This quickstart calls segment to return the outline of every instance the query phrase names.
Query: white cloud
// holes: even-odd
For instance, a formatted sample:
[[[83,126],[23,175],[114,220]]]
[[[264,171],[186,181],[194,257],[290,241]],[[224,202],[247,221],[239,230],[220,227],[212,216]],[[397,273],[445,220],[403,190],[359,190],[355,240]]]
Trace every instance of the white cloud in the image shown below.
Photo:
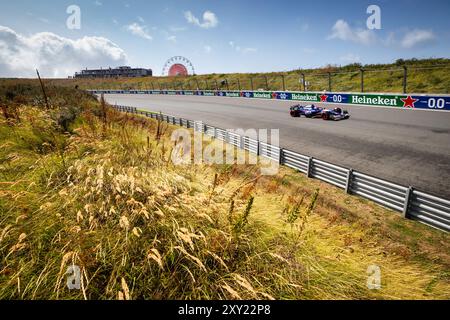
[[[141,16],[136,17],[138,18],[138,19],[141,23],[145,23],[144,17],[143,19]]]
[[[97,0],[93,3],[97,6],[102,6],[103,4],[101,1]]]
[[[255,48],[247,47],[249,48],[244,48],[242,51],[244,54],[257,52],[258,50]]]
[[[301,50],[306,54],[313,54],[317,52],[317,50],[313,48],[306,47]]]
[[[232,49],[233,49],[237,52],[242,53],[244,54],[257,52],[258,50],[259,49],[250,47],[242,48],[240,47],[242,46],[237,46],[234,41],[229,41],[229,43],[228,43]]]
[[[168,35],[167,40],[172,42],[175,43],[176,43],[177,39],[176,40],[176,36],[172,35],[173,36],[169,36]]]
[[[118,25],[119,24],[117,20],[118,19],[112,19],[112,22],[116,25]]]
[[[212,51],[212,47],[208,45],[206,45],[204,46],[204,50],[206,53],[210,53]]]
[[[36,77],[35,69],[39,69],[42,76],[47,77],[66,77],[86,67],[93,68],[103,66],[114,66],[126,64],[127,57],[124,51],[114,43],[107,39],[102,37],[85,37],[74,40],[62,37],[50,32],[37,33],[29,36],[22,35],[7,27],[0,26],[0,77]]]
[[[202,22],[189,11],[185,11],[184,15],[187,21],[192,24],[196,25],[202,28],[208,29],[209,28],[213,28],[217,26],[219,22],[217,17],[213,12],[209,11],[205,11],[203,14],[203,22]]]
[[[169,28],[171,32],[175,32],[173,33],[178,32],[184,31],[187,29],[184,27],[173,27],[173,26]]]
[[[153,38],[148,32],[146,26],[138,24],[139,23],[133,23],[127,26],[126,25],[126,30],[132,33],[132,34],[140,37],[147,40],[152,40]]]
[[[429,43],[433,42],[436,38],[435,34],[430,30],[421,30],[417,29],[406,33],[400,43],[402,47],[408,49]]]
[[[352,29],[349,25],[345,20],[339,19],[332,28],[332,32],[328,39],[339,39],[345,41],[350,41],[361,44],[368,45],[375,43],[377,39],[373,31],[366,29]]]
[[[307,23],[303,23],[301,26],[301,31],[304,32],[308,31],[309,29],[309,24]]]
[[[341,60],[347,63],[357,63],[361,62],[361,60],[360,56],[356,55],[352,53],[349,53],[345,55],[340,57],[340,61]]]

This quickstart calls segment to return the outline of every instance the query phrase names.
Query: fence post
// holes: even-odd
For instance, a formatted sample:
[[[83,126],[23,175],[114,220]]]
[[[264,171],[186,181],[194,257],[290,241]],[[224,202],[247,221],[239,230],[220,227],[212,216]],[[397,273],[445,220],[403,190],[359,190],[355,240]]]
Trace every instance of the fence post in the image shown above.
[[[230,91],[228,80],[229,79],[225,79],[226,84],[227,88],[227,91]]]
[[[362,68],[360,69],[361,81],[361,93],[364,93],[364,68]]]
[[[332,92],[331,75],[331,72],[328,72],[328,88],[329,92]]]
[[[311,161],[313,161],[313,157],[309,157],[308,159],[307,172],[307,177],[310,178],[312,174],[312,166],[313,162]]]
[[[406,191],[405,200],[403,211],[403,217],[407,219],[408,219],[408,212],[410,203],[411,195],[412,197],[413,187],[409,187]]]
[[[265,78],[266,90],[267,92],[269,90],[268,81],[266,74],[264,77]]]
[[[286,76],[282,75],[281,74],[282,80],[283,91],[286,91],[285,78],[285,77]]]
[[[300,74],[302,75],[302,79],[303,89],[304,93],[306,91],[306,87],[305,74],[304,73]]]
[[[241,87],[239,78],[238,77],[237,82],[239,91],[241,91]]]
[[[404,70],[403,85],[403,93],[406,94],[407,92],[407,66],[403,66]]]
[[[279,148],[279,164],[282,165],[284,161],[282,160],[284,160],[283,155],[283,149],[281,148]]]
[[[251,90],[252,91],[254,91],[253,80],[252,76],[251,78],[250,76]]]
[[[351,187],[353,175],[353,169],[349,169],[348,173],[347,174],[346,184],[345,191],[348,194],[350,194],[351,190]]]

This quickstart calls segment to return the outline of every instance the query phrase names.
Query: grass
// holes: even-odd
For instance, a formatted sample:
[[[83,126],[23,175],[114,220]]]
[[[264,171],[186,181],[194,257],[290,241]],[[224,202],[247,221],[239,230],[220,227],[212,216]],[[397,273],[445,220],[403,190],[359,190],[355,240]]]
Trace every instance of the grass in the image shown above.
[[[79,111],[66,132],[54,116],[65,104],[50,111],[32,104],[16,106],[17,118],[0,117],[0,269],[0,299],[448,299],[450,295],[450,255],[448,234],[402,218],[395,213],[321,182],[309,179],[288,168],[281,168],[277,176],[263,176],[259,174],[260,165],[174,165],[170,160],[174,144],[170,139],[174,127],[146,118],[121,114],[85,97],[79,99]],[[381,290],[367,289],[367,270],[372,264],[381,267]],[[70,265],[80,266],[81,290],[68,290],[66,270]]]
[[[415,59],[405,60],[399,59],[395,63],[367,65],[352,64],[345,66],[327,66],[322,68],[303,70],[294,70],[287,72],[257,73],[250,74],[246,73],[212,74],[184,77],[121,78],[117,79],[63,79],[49,80],[53,85],[73,87],[77,86],[82,89],[156,89],[205,89],[214,90],[218,89],[243,90],[257,89],[268,90],[283,90],[283,76],[286,90],[297,91],[303,91],[300,81],[301,73],[305,74],[305,79],[309,84],[307,91],[320,91],[329,90],[328,73],[331,72],[331,90],[335,92],[361,92],[361,79],[360,68],[364,66],[364,92],[382,92],[403,93],[403,66],[407,66],[408,70],[407,87],[407,93],[431,93],[450,94],[450,59]]]

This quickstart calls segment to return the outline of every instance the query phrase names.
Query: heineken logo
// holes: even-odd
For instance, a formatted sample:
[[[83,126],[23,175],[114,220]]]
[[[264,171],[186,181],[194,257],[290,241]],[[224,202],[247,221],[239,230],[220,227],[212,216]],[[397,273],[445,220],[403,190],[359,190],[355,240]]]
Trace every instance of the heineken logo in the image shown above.
[[[316,94],[306,94],[292,93],[292,100],[310,101],[317,101],[318,99]]]
[[[213,92],[203,92],[203,95],[206,96],[213,96],[216,94]]]
[[[227,92],[226,95],[228,97],[238,97],[241,95],[237,92]]]
[[[352,98],[351,103],[356,104],[376,105],[385,106],[397,106],[397,100],[396,98],[380,96],[359,96],[353,95]]]
[[[253,95],[254,98],[258,98],[271,99],[271,97],[272,97],[270,93],[264,93],[258,92],[254,92]]]
[[[190,91],[185,91],[184,94],[187,95],[194,95],[194,92]]]
[[[174,95],[177,93],[173,91],[168,91],[167,94],[170,95]]]

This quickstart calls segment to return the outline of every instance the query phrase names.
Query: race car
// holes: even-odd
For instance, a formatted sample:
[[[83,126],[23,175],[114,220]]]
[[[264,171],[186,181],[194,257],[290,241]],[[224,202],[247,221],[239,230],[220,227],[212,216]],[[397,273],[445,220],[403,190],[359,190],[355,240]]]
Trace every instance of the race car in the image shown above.
[[[300,105],[295,105],[291,107],[290,108],[290,115],[293,117],[299,117],[304,116],[308,118],[322,117],[321,116],[322,112],[324,109],[320,107],[318,107],[314,105],[308,105],[304,106]]]
[[[313,105],[308,105],[304,106],[300,105],[295,105],[290,108],[290,115],[293,117],[299,117],[304,116],[308,118],[321,118],[324,120],[339,120],[348,119],[350,116],[347,110],[342,110],[341,108],[327,109]]]
[[[350,116],[347,110],[343,110],[340,108],[336,108],[332,109],[323,109],[321,115],[323,120],[335,120],[335,121],[339,120],[348,119]]]

